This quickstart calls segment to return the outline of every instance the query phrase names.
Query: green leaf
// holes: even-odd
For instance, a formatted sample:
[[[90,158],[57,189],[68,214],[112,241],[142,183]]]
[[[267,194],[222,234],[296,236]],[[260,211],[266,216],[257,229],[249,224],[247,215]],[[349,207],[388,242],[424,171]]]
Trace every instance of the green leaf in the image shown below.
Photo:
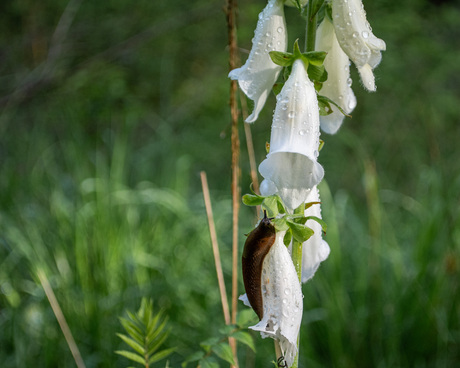
[[[330,104],[332,104],[338,108],[341,113],[348,117],[351,117],[351,115],[345,113],[345,111],[336,103],[327,97],[326,96],[318,95],[318,103],[322,103],[328,106],[332,113],[332,109],[330,108]]]
[[[148,349],[147,353],[149,356],[153,354],[161,345],[165,341],[169,334],[168,332],[164,332],[156,339],[152,340],[148,340]]]
[[[124,328],[133,339],[137,342],[142,345],[143,343],[143,334],[140,328],[136,326],[133,322],[127,319],[121,317],[119,318],[121,323]]]
[[[212,347],[212,351],[220,358],[233,365],[235,364],[232,351],[228,343],[221,343]]]
[[[125,335],[118,333],[117,334],[118,338],[119,337],[132,348],[140,354],[143,355],[145,351],[143,346],[134,340]]]
[[[322,230],[325,234],[327,230],[327,225],[325,221],[318,217],[314,216],[307,216],[306,219],[309,220],[313,220],[317,222],[321,225],[322,229]]]
[[[182,368],[184,368],[186,367],[188,363],[200,360],[201,359],[202,359],[205,354],[205,352],[203,351],[197,351],[186,358],[184,362],[181,364]]]
[[[247,328],[248,326],[253,324],[256,323],[256,315],[253,310],[252,308],[247,308],[238,312],[237,319],[237,325],[241,327]]]
[[[152,364],[167,357],[168,356],[176,349],[174,348],[170,348],[161,351],[150,357],[148,361],[149,364]]]
[[[131,352],[123,350],[119,350],[114,352],[140,364],[145,365],[145,360],[143,357]]]
[[[289,228],[286,222],[286,220],[283,216],[283,218],[275,218],[273,221],[276,231],[278,232],[287,230]]]
[[[249,194],[244,194],[242,198],[243,203],[248,206],[254,206],[261,205],[264,200],[265,197],[260,196],[256,194],[253,195]]]
[[[314,231],[308,227],[302,224],[297,223],[293,221],[288,220],[287,223],[291,230],[293,236],[296,241],[301,243],[305,241],[311,237],[314,233]]]
[[[292,238],[292,231],[290,228],[286,233],[283,239],[283,242],[286,247],[288,247],[290,245]]]
[[[199,344],[207,353],[211,348],[211,347],[219,342],[219,339],[215,337],[214,337],[207,339]]]
[[[202,368],[219,368],[219,365],[215,359],[211,357],[207,357],[205,358],[200,360],[199,362],[199,366]]]
[[[320,66],[323,65],[324,60],[327,55],[327,53],[323,51],[309,51],[311,52],[306,52],[301,55],[308,60],[309,64],[316,66]]]
[[[275,216],[279,213],[278,206],[278,199],[274,196],[267,196],[269,197],[265,197],[262,203],[262,209],[267,211],[267,216],[271,218],[272,217],[277,217]]]
[[[321,116],[326,116],[332,113],[333,111],[329,103],[325,100],[321,98],[322,97],[318,95],[318,101],[319,111]]]
[[[277,51],[270,51],[269,54],[272,61],[276,64],[283,67],[291,66],[294,63],[295,59],[294,55],[290,53]]]
[[[238,331],[230,335],[233,337],[238,341],[246,345],[254,352],[256,351],[254,341],[251,335],[247,332],[242,331]]]
[[[237,326],[232,324],[228,325],[226,325],[222,327],[219,329],[219,333],[225,336],[228,336],[232,334],[237,328]]]

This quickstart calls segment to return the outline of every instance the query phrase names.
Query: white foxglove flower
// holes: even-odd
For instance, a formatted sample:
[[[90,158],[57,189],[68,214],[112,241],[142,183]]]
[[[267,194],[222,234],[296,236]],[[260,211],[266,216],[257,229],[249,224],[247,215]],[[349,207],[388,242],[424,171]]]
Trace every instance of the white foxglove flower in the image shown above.
[[[361,0],[332,0],[332,13],[333,21],[338,41],[343,50],[354,63],[359,71],[364,87],[370,91],[376,91],[373,69],[381,62],[381,51],[385,50],[386,46],[385,42],[374,35],[370,26],[366,18],[366,14]]]
[[[262,278],[263,316],[259,323],[249,328],[260,332],[263,338],[270,337],[278,340],[284,357],[288,367],[293,364],[297,351],[297,342],[303,311],[303,297],[299,280],[288,250],[282,241],[286,232],[277,232],[275,242],[263,261]],[[246,294],[239,298],[248,306],[250,306]]]
[[[328,78],[323,84],[322,88],[319,93],[327,97],[336,103],[349,115],[357,105],[356,98],[351,87],[352,81],[350,77],[350,71],[349,67],[350,63],[349,59],[340,46],[337,39],[332,22],[326,16],[318,28],[316,38],[317,49],[328,53],[324,61],[324,65],[328,74]],[[343,113],[335,106],[331,104],[332,113],[325,116],[320,116],[321,129],[328,134],[335,134],[340,127],[345,117]]]
[[[306,225],[314,231],[314,235],[304,242],[302,248],[302,272],[301,281],[304,283],[313,277],[321,262],[325,260],[329,256],[330,250],[328,243],[322,239],[322,228],[320,224],[313,220],[307,220]],[[315,216],[321,219],[321,213],[320,204],[315,204],[305,210],[305,216]],[[311,189],[311,190],[305,202],[320,202],[319,192],[316,186]]]
[[[287,208],[293,210],[305,201],[310,189],[321,181],[324,175],[324,171],[321,165],[317,162],[319,142],[319,115],[317,98],[313,83],[309,79],[302,60],[296,60],[293,65],[291,74],[278,96],[272,124],[269,155],[259,166],[259,171],[264,178],[272,182]]]
[[[287,35],[283,1],[281,0],[269,0],[268,4],[260,14],[253,40],[253,45],[246,63],[242,67],[233,70],[229,73],[229,77],[233,80],[237,80],[241,89],[250,99],[254,101],[254,109],[252,113],[246,120],[246,122],[254,122],[262,109],[271,90],[278,77],[282,67],[273,63],[269,55],[269,51],[280,51],[285,52],[287,49]]]

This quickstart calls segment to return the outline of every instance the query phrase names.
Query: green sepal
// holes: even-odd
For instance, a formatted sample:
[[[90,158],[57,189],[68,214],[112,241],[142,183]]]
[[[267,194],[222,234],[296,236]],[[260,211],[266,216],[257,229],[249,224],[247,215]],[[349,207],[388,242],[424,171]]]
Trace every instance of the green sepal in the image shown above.
[[[243,194],[242,201],[243,203],[248,206],[254,206],[261,205],[265,198],[256,194],[245,194],[244,196]]]
[[[275,96],[279,94],[281,91],[284,85],[284,83],[275,83],[272,88],[272,90],[275,95]]]
[[[317,95],[318,101],[319,112],[321,116],[325,116],[330,115],[333,111],[330,105],[330,102],[325,99],[321,98],[324,96]]]
[[[342,114],[348,117],[351,117],[351,115],[347,114],[339,105],[327,97],[321,95],[317,95],[320,112],[321,115],[329,115],[333,111],[330,105],[331,104],[332,104],[337,107]],[[322,105],[325,109],[326,113],[321,113],[321,111]],[[329,111],[330,109],[330,112],[326,112]]]
[[[317,204],[321,204],[321,202],[309,202],[305,203],[305,210],[311,207],[312,205]],[[321,147],[321,144],[320,145]]]
[[[322,230],[325,234],[327,230],[327,225],[325,221],[318,217],[314,216],[305,216],[306,220],[311,220],[315,221],[322,226]]]
[[[327,55],[327,52],[321,51],[309,51],[311,52],[306,52],[302,54],[302,57],[307,59],[309,63],[316,66],[320,66],[323,65],[324,60]]]
[[[296,59],[294,55],[290,53],[277,51],[270,51],[269,54],[272,61],[276,64],[283,67],[287,67],[292,65]]]
[[[319,153],[322,149],[325,143],[325,141],[321,139],[320,138],[319,143],[318,151]]]
[[[302,243],[310,238],[314,233],[312,229],[307,226],[300,223],[298,223],[294,221],[287,220],[287,223],[290,228],[291,232],[292,230],[292,235],[295,241]]]
[[[290,228],[286,231],[286,233],[283,239],[283,242],[286,247],[289,247],[290,244],[292,239],[292,232]]]
[[[328,74],[323,64],[318,66],[310,63],[309,64],[307,69],[307,73],[310,80],[320,82],[324,82],[327,80]]]

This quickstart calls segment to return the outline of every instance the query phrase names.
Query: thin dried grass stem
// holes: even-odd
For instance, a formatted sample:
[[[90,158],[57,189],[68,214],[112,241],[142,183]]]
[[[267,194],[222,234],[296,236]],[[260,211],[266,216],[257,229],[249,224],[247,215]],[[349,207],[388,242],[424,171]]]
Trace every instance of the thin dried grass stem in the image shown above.
[[[38,277],[47,297],[61,329],[73,356],[75,362],[78,368],[86,368],[85,364],[68,325],[52,288],[45,274],[42,270],[38,270],[37,273]]]
[[[216,230],[213,215],[209,190],[206,173],[203,170],[200,174],[201,178],[202,187],[208,221],[211,240],[217,276],[218,283],[220,294],[224,317],[225,322],[228,326],[231,323],[229,307],[221,262]]]

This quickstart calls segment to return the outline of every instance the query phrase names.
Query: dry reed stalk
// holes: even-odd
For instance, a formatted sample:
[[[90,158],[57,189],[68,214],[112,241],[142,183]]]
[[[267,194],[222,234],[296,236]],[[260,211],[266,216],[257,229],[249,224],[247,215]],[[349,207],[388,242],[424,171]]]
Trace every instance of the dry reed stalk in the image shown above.
[[[78,368],[86,368],[85,364],[67,323],[64,315],[51,286],[45,274],[42,270],[38,270],[37,273],[38,277],[47,297],[61,329],[63,333],[67,343],[70,349],[76,364]]]

